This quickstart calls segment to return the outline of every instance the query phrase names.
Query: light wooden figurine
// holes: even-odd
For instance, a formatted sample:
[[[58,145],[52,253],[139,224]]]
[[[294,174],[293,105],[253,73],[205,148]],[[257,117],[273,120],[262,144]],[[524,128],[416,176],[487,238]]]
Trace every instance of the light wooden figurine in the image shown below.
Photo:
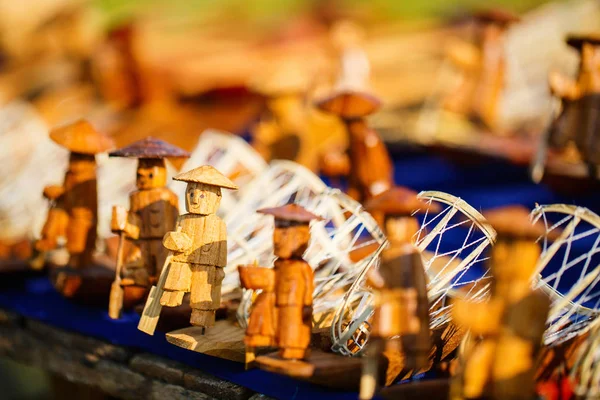
[[[343,121],[348,137],[349,145],[345,162],[348,167],[343,167],[344,163],[337,159],[335,161],[336,169],[348,172],[349,185],[348,194],[358,201],[365,201],[376,195],[381,193],[393,186],[393,164],[386,147],[377,132],[368,127],[366,117],[379,109],[381,101],[368,94],[351,90],[343,90],[317,103],[317,107],[323,111],[336,115]],[[324,170],[330,169],[325,165]]]
[[[404,356],[404,368],[418,370],[428,366],[431,349],[431,341],[429,325],[429,302],[427,296],[427,280],[420,253],[413,245],[406,243],[402,245],[398,245],[385,254],[378,270],[369,270],[368,283],[375,291],[374,312],[369,343],[368,354],[364,360],[360,395],[360,399],[370,399],[374,394],[379,377],[376,367],[378,359],[384,351],[402,352]]]
[[[473,37],[469,40],[460,40],[453,43],[448,50],[448,58],[461,72],[461,81],[457,89],[453,91],[444,101],[443,106],[449,110],[480,121],[493,130],[498,126],[498,112],[502,91],[505,85],[506,74],[505,49],[505,36],[507,28],[513,23],[519,20],[517,16],[501,10],[489,10],[476,13],[473,17]]]
[[[260,333],[269,331],[268,326],[269,320],[275,320],[275,334],[272,343],[279,347],[279,358],[286,360],[299,360],[308,358],[312,324],[312,304],[314,285],[312,268],[302,257],[308,246],[310,238],[310,221],[323,219],[296,204],[289,204],[281,207],[262,209],[257,212],[274,216],[275,226],[273,238],[274,246],[274,253],[277,258],[274,263],[274,310],[269,308],[268,297],[263,298],[260,307],[255,306],[250,316],[250,321],[246,336],[246,344],[257,345],[267,342],[268,336]],[[251,272],[255,274],[254,278],[260,277],[256,271],[246,269],[242,283],[251,287],[259,282],[249,280]],[[262,285],[268,286],[269,274],[265,272],[260,275]]]
[[[92,264],[92,256],[95,249],[97,220],[97,208],[96,165],[95,154],[101,153],[110,149],[113,145],[112,139],[96,131],[87,121],[81,120],[53,130],[50,134],[51,139],[70,151],[69,163],[64,182],[62,186],[47,186],[44,190],[44,196],[51,201],[51,205],[46,222],[42,230],[41,237],[35,244],[36,249],[42,253],[56,248],[59,237],[66,237],[66,247],[70,255],[68,266],[74,269],[81,269]]]
[[[497,244],[492,248],[489,261],[493,277],[490,300],[486,303],[469,303],[457,300],[453,313],[454,321],[470,330],[471,339],[465,346],[459,365],[458,371],[452,383],[451,399],[489,398],[494,399],[535,399],[535,368],[537,355],[541,347],[550,301],[546,294],[531,289],[531,277],[535,270],[541,251],[536,241],[545,231],[542,223],[531,225],[528,211],[521,207],[507,207],[484,214],[498,234]]]
[[[190,321],[191,325],[205,328],[214,326],[216,310],[220,307],[221,293],[221,283],[224,277],[223,267],[227,264],[227,234],[225,222],[216,215],[221,199],[221,188],[237,190],[237,186],[213,167],[206,165],[175,176],[174,180],[187,182],[186,195],[186,213],[178,217],[175,231],[166,233],[163,239],[163,246],[171,252],[165,261],[157,286],[152,288],[146,303],[138,329],[153,335],[162,306],[174,307],[181,305],[185,293],[191,293],[190,304],[192,311]]]
[[[548,138],[550,146],[555,149],[564,149],[570,141],[574,141],[583,161],[587,163],[592,178],[597,178],[597,170],[600,163],[600,136],[597,132],[600,126],[598,108],[600,104],[600,35],[589,35],[585,36],[571,36],[567,38],[567,44],[577,50],[580,55],[580,64],[578,76],[575,81],[556,72],[550,73],[549,82],[552,93],[562,101],[562,111],[553,122]]]
[[[129,157],[138,158],[138,163],[136,181],[137,191],[131,193],[129,211],[120,206],[114,206],[111,230],[121,236],[118,250],[117,276],[111,292],[109,311],[111,318],[118,318],[123,304],[123,287],[133,286],[145,288],[150,288],[156,281],[169,251],[162,246],[162,239],[166,233],[175,229],[175,225],[179,212],[177,195],[167,188],[167,175],[165,158],[188,158],[189,153],[164,141],[152,137],[148,137],[110,153],[109,157]],[[127,256],[123,260],[124,242],[125,238],[129,244]]]

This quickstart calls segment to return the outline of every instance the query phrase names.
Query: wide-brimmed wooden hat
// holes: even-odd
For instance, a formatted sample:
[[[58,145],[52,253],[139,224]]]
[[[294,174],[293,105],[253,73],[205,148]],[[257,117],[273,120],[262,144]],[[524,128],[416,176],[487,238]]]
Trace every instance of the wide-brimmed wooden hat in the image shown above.
[[[180,174],[179,174],[172,178],[178,181],[199,183],[230,189],[237,190],[238,186],[216,169],[209,165],[205,165]]]
[[[283,206],[270,208],[265,208],[256,211],[259,213],[269,215],[273,215],[275,219],[294,222],[301,223],[308,223],[313,220],[323,220],[324,218],[310,212],[300,205],[296,204],[288,204]]]
[[[316,105],[319,109],[325,112],[337,115],[343,119],[352,119],[363,118],[377,111],[381,106],[381,101],[374,96],[363,92],[346,90],[338,92],[324,99],[317,102]]]
[[[437,213],[441,211],[441,207],[438,203],[433,203],[426,205],[422,200],[418,198],[418,193],[408,188],[400,186],[395,186],[375,196],[367,201],[364,206],[367,211],[371,213],[382,213],[385,215],[410,215],[414,212],[419,213],[423,213],[428,212],[433,213]]]
[[[580,52],[584,44],[600,45],[600,34],[596,33],[592,33],[588,34],[573,34],[567,36],[566,43]]]
[[[186,158],[190,157],[190,153],[178,147],[159,139],[151,137],[147,137],[143,139],[109,153],[109,157],[128,157],[150,159],[175,158]]]
[[[50,138],[55,142],[73,152],[85,154],[98,154],[109,150],[115,146],[111,138],[99,132],[88,122],[82,119],[70,124],[53,129],[50,133]]]
[[[483,215],[486,219],[496,231],[500,237],[507,237],[536,240],[547,233],[544,225],[540,220],[533,225],[530,218],[530,212],[526,207],[519,205],[512,205],[484,211]]]
[[[474,19],[479,22],[491,24],[495,24],[505,26],[518,22],[521,20],[519,16],[513,13],[506,10],[500,9],[488,9],[479,11],[473,14]]]

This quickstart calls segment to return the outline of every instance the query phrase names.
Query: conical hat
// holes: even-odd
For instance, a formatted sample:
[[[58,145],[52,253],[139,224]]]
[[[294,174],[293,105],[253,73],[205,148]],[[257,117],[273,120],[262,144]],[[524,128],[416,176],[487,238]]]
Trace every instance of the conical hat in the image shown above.
[[[266,208],[258,210],[257,212],[262,214],[273,215],[276,219],[281,220],[297,222],[302,223],[308,223],[312,220],[323,220],[323,218],[310,212],[303,207],[297,204],[288,204],[283,206],[271,208]]]
[[[591,44],[596,46],[600,45],[600,34],[590,33],[592,34],[578,35],[569,35],[566,40],[566,43],[570,46],[580,51],[585,43]]]
[[[432,203],[427,206],[418,197],[416,192],[404,187],[396,186],[387,190],[368,200],[365,204],[365,209],[370,213],[379,212],[388,215],[410,215],[414,212],[421,213],[429,212],[434,213],[441,211],[441,207],[436,203]]]
[[[191,155],[186,151],[165,141],[151,137],[147,137],[129,145],[109,153],[109,157],[129,157],[150,159],[175,158],[187,158]]]
[[[50,138],[58,144],[73,152],[87,154],[95,154],[104,152],[115,146],[111,138],[95,130],[90,123],[82,119],[70,124],[53,129],[50,133]]]
[[[238,186],[213,167],[209,165],[205,165],[177,175],[172,179],[179,181],[200,183],[230,189],[237,190]]]
[[[526,207],[518,205],[512,205],[493,209],[488,211],[484,211],[483,215],[486,219],[497,232],[499,236],[506,237],[511,237],[535,240],[545,234],[546,230],[544,225],[540,220],[535,224],[531,223],[529,210]]]
[[[375,97],[366,93],[354,91],[341,91],[316,103],[316,106],[323,111],[337,115],[343,119],[353,119],[365,117],[377,111],[381,107],[381,102]]]
[[[496,24],[502,26],[506,26],[512,23],[519,22],[520,18],[519,16],[510,12],[506,10],[500,9],[490,9],[488,10],[484,10],[477,12],[473,15],[474,19],[478,21],[483,23]]]

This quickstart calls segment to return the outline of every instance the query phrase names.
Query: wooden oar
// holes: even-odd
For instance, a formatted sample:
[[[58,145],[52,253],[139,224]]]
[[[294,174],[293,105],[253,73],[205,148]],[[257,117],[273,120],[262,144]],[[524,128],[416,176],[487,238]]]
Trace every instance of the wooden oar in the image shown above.
[[[119,234],[119,240],[117,254],[117,262],[115,274],[115,279],[112,283],[109,300],[109,309],[108,314],[111,319],[119,319],[122,311],[124,296],[124,291],[121,285],[121,274],[123,263],[123,257],[125,236],[125,232],[121,231]]]

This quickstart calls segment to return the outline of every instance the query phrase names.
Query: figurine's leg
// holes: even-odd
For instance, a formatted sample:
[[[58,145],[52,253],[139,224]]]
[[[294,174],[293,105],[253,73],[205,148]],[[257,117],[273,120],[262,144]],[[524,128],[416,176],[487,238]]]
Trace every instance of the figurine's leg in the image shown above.
[[[484,391],[486,386],[490,380],[491,371],[493,359],[496,347],[496,343],[489,340],[485,340],[473,348],[473,351],[467,361],[464,368],[464,373],[463,396],[466,398],[479,398],[484,395]]]
[[[47,219],[42,230],[41,235],[42,238],[36,242],[36,249],[40,251],[48,251],[57,247],[57,238],[66,235],[66,231],[69,221],[69,217],[65,210],[61,208],[51,208],[48,213]]]
[[[168,274],[163,289],[164,290],[159,303],[164,306],[175,307],[181,305],[183,301],[184,294],[191,290],[192,274],[189,263],[171,262],[169,268]]]
[[[95,226],[91,217],[91,213],[83,212],[79,213],[74,213],[70,219],[66,234],[67,236],[67,249],[70,255],[69,265],[73,268],[80,268],[91,264],[92,258],[92,254],[95,249],[95,243],[96,235],[95,230]]]
[[[305,359],[308,355],[308,348],[310,341],[311,327],[303,322],[303,305],[289,306],[278,307],[278,345],[280,349],[280,357],[286,359]]]
[[[190,305],[192,309],[192,313],[190,323],[195,326],[208,327],[214,326],[215,320],[215,311],[220,307],[221,293],[221,283],[225,275],[222,268],[210,265],[193,264],[192,269],[192,281]]]
[[[499,340],[496,350],[493,371],[493,384],[494,398],[500,399],[530,399],[535,397],[535,368],[533,356],[535,348],[532,342],[521,338],[515,335],[505,334]]]

